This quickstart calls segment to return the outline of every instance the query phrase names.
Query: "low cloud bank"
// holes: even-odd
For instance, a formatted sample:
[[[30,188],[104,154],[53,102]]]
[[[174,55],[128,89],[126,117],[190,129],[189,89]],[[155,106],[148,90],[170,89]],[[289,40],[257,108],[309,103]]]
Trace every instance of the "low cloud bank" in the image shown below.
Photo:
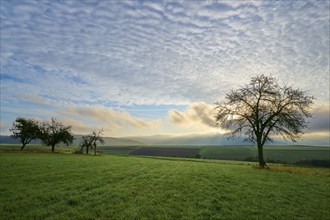
[[[330,105],[328,104],[324,104],[322,105],[318,105],[312,112],[313,117],[309,120],[310,124],[309,125],[309,129],[305,131],[307,132],[327,132],[329,136],[330,128]]]
[[[170,122],[176,125],[183,126],[183,127],[187,126],[191,126],[192,124],[199,125],[204,127],[213,128],[215,127],[215,121],[214,119],[216,112],[214,109],[214,106],[206,104],[207,103],[201,102],[195,102],[197,103],[193,103],[188,106],[187,110],[183,111],[178,111],[180,110],[173,109],[168,112],[168,118]]]
[[[160,120],[146,120],[139,118],[133,116],[127,112],[123,111],[117,111],[110,108],[99,106],[69,106],[63,111],[58,112],[62,115],[66,117],[65,123],[72,125],[75,132],[80,133],[85,133],[90,131],[90,130],[103,128],[106,135],[121,135],[125,134],[134,130],[139,134],[139,130],[144,131],[151,129],[154,129],[159,127],[161,123]]]

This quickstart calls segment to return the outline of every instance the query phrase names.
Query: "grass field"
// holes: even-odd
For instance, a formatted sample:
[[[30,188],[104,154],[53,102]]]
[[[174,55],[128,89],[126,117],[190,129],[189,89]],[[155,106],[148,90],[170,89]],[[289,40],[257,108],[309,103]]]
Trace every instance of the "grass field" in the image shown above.
[[[123,155],[135,154],[144,149],[151,149],[159,153],[159,155],[166,156],[176,155],[174,148],[178,150],[178,154],[180,155],[179,149],[183,148],[190,149],[193,151],[199,148],[198,154],[200,158],[209,159],[232,160],[240,160],[255,159],[256,161],[257,155],[257,150],[255,146],[186,146],[164,146],[150,146],[144,147],[134,146],[124,147],[126,146],[118,147],[109,147],[103,146],[98,148],[101,152],[112,154],[125,154]],[[309,160],[326,160],[330,161],[330,147],[304,146],[298,146],[290,145],[288,146],[264,146],[264,156],[266,160],[273,161],[277,161],[283,163],[295,163],[300,161]],[[165,149],[166,148],[171,149],[170,153],[160,151],[161,148]],[[193,157],[192,152],[191,154],[187,153],[186,157]],[[146,151],[146,155],[154,155]]]
[[[284,162],[293,163],[302,160],[310,160],[314,159],[321,160],[330,160],[330,147],[305,146],[283,146],[264,146],[264,155],[265,159]],[[243,160],[249,157],[257,157],[257,151],[255,146],[225,146],[217,147],[211,146],[209,147],[203,147],[200,152],[201,156],[204,158],[212,159],[235,160]]]
[[[330,219],[330,174],[329,169],[286,166],[274,166],[266,170],[257,169],[250,163],[170,158],[151,158],[132,156],[120,156],[110,155],[94,156],[57,153],[24,153],[20,152],[10,153],[3,151],[0,154],[1,175],[0,192],[0,219],[155,219]]]
[[[25,148],[21,151],[22,153],[27,152],[43,152],[48,153],[46,152],[51,152],[51,148],[50,146],[46,146],[39,144],[29,144],[25,146]],[[79,149],[81,148],[78,146],[56,146],[55,151],[55,152],[62,153],[68,153],[70,154]],[[9,151],[12,150],[16,151],[19,150],[19,152],[22,145],[20,144],[0,144],[0,150],[7,150]]]

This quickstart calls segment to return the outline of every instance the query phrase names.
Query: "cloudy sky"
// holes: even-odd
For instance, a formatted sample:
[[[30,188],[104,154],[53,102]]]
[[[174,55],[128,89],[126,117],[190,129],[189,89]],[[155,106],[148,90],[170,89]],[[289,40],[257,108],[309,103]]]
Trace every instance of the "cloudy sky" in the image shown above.
[[[18,116],[36,118],[44,120],[54,117],[73,126],[73,132],[83,134],[98,128],[103,128],[107,136],[131,136],[140,135],[205,133],[222,131],[213,127],[213,103],[222,100],[226,92],[248,83],[252,76],[259,74],[266,74],[277,78],[279,82],[306,90],[317,98],[311,128],[306,135],[329,137],[329,1],[146,1],[41,1],[1,0],[1,21],[0,25],[1,55],[1,134],[7,134],[14,119]]]

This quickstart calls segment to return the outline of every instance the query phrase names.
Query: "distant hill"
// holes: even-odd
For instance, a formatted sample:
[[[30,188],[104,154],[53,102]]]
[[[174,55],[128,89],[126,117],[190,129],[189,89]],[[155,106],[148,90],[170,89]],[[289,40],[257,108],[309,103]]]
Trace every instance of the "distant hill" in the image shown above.
[[[251,143],[249,142],[244,141],[243,138],[237,139],[229,139],[225,136],[217,134],[211,135],[206,135],[195,134],[191,135],[176,136],[164,135],[159,135],[139,137],[125,137],[125,138],[142,142],[151,145],[179,145],[202,146],[200,145],[207,146],[213,146],[236,145],[251,145]],[[280,141],[276,141],[272,144],[284,144],[285,142]]]
[[[144,145],[146,144],[140,141],[134,140],[133,140],[125,138],[119,138],[107,137],[103,137],[103,139],[105,142],[104,144],[100,144],[97,146],[137,146]],[[74,145],[78,145],[80,144],[82,135],[75,135],[75,138]]]
[[[211,146],[242,145],[255,145],[250,142],[244,141],[244,137],[231,139],[228,139],[228,136],[223,135],[219,134],[191,134],[189,135],[176,136],[166,135],[140,136],[135,136],[125,137],[123,138],[137,141],[142,142],[149,145],[174,145],[207,146]],[[266,145],[301,145],[318,146],[322,146],[329,147],[329,137],[321,138],[317,137],[315,138],[311,138],[309,139],[305,138],[295,143],[281,139],[274,139],[274,142],[270,143],[266,143]]]
[[[127,139],[125,138],[119,138],[107,137],[103,137],[105,143],[98,146],[136,146],[145,145],[145,143],[139,141]],[[1,135],[0,138],[0,143],[3,144],[20,144],[19,140],[13,138],[9,136],[5,136]],[[74,135],[75,138],[73,144],[71,145],[77,146],[79,145],[81,141],[82,135]],[[30,145],[31,144],[39,144],[41,143],[40,140],[34,140],[36,141],[31,141]]]
[[[105,143],[98,146],[130,146],[153,145],[160,145],[193,146],[209,146],[244,145],[254,145],[253,143],[244,141],[243,138],[228,139],[227,136],[222,135],[218,134],[209,134],[205,135],[197,134],[192,134],[190,135],[175,136],[167,135],[138,136],[120,137],[116,138],[112,137],[104,137]],[[298,142],[294,145],[324,146],[329,146],[328,140],[318,139],[311,139]],[[0,143],[13,143],[11,144],[19,143],[18,141],[9,136],[0,136]],[[276,139],[273,143],[269,143],[265,145],[292,145],[292,142],[287,142],[280,139]],[[75,135],[75,139],[73,145],[76,146],[80,145],[82,135]],[[34,141],[30,144],[39,144],[41,141]]]
[[[20,144],[20,141],[16,139],[11,137],[11,136],[0,135],[0,144]],[[34,140],[36,141],[31,141],[30,144],[40,144],[40,141],[38,140]]]

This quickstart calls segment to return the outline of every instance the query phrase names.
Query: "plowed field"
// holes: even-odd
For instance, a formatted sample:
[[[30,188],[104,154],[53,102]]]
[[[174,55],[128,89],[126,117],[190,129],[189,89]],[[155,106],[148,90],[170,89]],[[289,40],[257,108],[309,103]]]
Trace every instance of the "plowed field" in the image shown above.
[[[133,155],[137,155],[156,156],[181,157],[192,157],[196,156],[199,152],[200,148],[175,148],[157,147],[142,147],[130,153]]]

